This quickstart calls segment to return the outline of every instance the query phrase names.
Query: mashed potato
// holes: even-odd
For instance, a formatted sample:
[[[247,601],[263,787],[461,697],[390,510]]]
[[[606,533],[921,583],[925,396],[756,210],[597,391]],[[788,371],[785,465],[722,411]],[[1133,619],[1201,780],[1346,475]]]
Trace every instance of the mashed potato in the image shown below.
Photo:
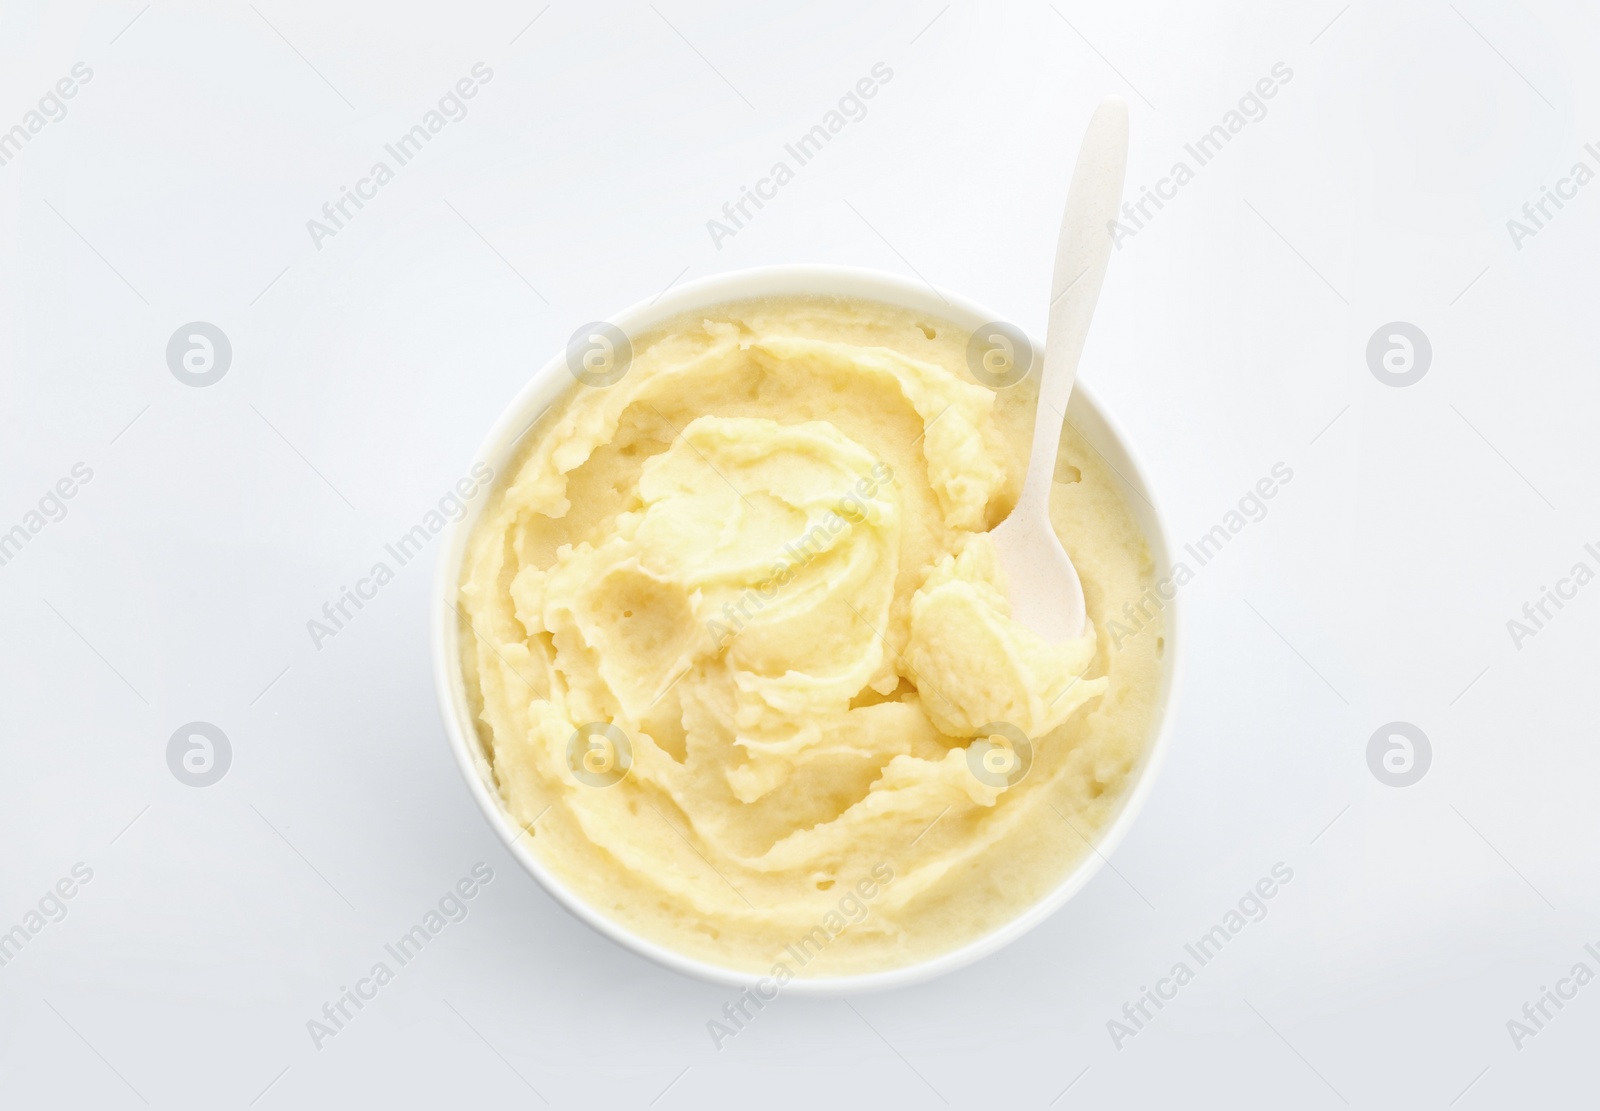
[[[460,588],[463,665],[482,740],[505,803],[547,865],[594,908],[647,938],[713,963],[786,979],[880,970],[927,958],[1000,926],[1040,898],[1086,853],[1154,727],[1163,646],[1157,622],[1115,647],[1095,631],[1141,596],[1154,574],[1144,541],[1104,462],[1069,429],[1057,467],[1052,517],[1082,577],[1092,628],[1080,641],[1048,646],[1012,618],[988,533],[1016,500],[1032,422],[1032,381],[998,393],[976,383],[966,367],[967,334],[944,322],[874,303],[789,299],[720,306],[635,338],[629,372],[608,387],[576,386],[532,428],[470,537]]]

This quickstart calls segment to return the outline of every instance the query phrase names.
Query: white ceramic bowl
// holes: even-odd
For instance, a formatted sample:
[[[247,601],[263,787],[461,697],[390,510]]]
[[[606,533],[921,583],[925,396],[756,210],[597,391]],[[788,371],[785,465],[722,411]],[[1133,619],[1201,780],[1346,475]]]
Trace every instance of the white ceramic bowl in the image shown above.
[[[502,804],[469,709],[460,664],[458,618],[453,608],[466,542],[488,498],[481,492],[445,536],[434,583],[432,641],[435,681],[449,743],[474,799],[509,850],[538,882],[575,916],[616,942],[671,969],[709,981],[736,986],[753,984],[759,976],[701,961],[640,936],[588,905],[543,864]],[[1165,667],[1155,732],[1124,790],[1116,813],[1094,847],[1048,895],[1005,925],[958,948],[917,963],[868,974],[793,980],[782,990],[793,995],[849,994],[914,984],[956,969],[994,952],[1038,925],[1083,887],[1126,834],[1148,795],[1170,739],[1182,653],[1177,596],[1164,609]],[[751,269],[709,277],[677,287],[653,302],[638,304],[610,319],[629,336],[637,336],[687,311],[750,298],[791,295],[843,296],[913,309],[969,330],[1004,318],[953,294],[898,276],[854,267],[795,265]],[[1135,490],[1125,496],[1145,534],[1159,580],[1171,578],[1171,562],[1165,528],[1141,469],[1123,434],[1081,380],[1072,393],[1068,416],[1071,423]],[[502,413],[475,456],[493,468],[498,480],[505,475],[520,436],[537,415],[575,385],[563,350],[549,360]],[[1035,352],[1044,346],[1031,336]]]

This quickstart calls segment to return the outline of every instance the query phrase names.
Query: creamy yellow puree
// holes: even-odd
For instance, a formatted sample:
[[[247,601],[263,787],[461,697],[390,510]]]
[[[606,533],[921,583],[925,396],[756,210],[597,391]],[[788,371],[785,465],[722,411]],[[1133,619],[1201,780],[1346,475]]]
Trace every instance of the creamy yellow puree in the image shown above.
[[[967,334],[940,320],[873,303],[786,298],[718,307],[635,338],[629,372],[609,387],[576,386],[530,430],[471,536],[460,587],[463,664],[482,739],[504,802],[546,864],[595,909],[644,936],[704,960],[784,980],[886,969],[952,949],[1012,919],[1060,880],[1109,816],[1154,724],[1163,650],[1158,621],[1114,647],[1104,634],[1050,647],[1013,619],[987,532],[1015,502],[1032,424],[1033,379],[1003,392],[980,386],[966,368]],[[1069,429],[1058,462],[1052,517],[1082,577],[1091,623],[1099,630],[1154,580],[1146,545],[1104,461]]]

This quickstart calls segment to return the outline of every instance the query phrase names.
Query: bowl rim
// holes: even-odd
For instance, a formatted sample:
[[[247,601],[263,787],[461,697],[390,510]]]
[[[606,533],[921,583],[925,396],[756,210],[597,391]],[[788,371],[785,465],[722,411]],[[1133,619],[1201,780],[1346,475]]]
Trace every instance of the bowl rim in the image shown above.
[[[519,864],[566,910],[608,939],[666,968],[703,981],[742,989],[771,977],[710,963],[642,936],[590,905],[540,860],[501,801],[466,698],[455,597],[468,538],[524,434],[547,409],[574,387],[563,348],[542,365],[504,408],[473,456],[473,465],[487,463],[495,476],[470,498],[464,515],[446,527],[430,589],[432,670],[441,716],[454,759],[483,815]],[[1042,897],[1009,921],[957,947],[911,964],[866,973],[788,980],[778,994],[822,996],[854,994],[914,985],[956,970],[996,952],[1041,924],[1073,897],[1100,871],[1144,807],[1170,746],[1183,667],[1183,639],[1179,631],[1181,589],[1162,604],[1165,661],[1156,727],[1119,798],[1115,812],[1080,860]],[[770,296],[838,296],[910,308],[962,326],[1005,320],[977,303],[926,282],[868,268],[826,264],[784,264],[722,272],[679,285],[606,318],[631,338],[688,311]],[[1170,579],[1172,563],[1166,520],[1139,461],[1120,426],[1081,378],[1074,386],[1069,410],[1086,408],[1117,447],[1128,470],[1117,472],[1146,502],[1148,514],[1129,503],[1140,520],[1159,580]],[[1025,331],[1036,352],[1044,351],[1036,336]]]

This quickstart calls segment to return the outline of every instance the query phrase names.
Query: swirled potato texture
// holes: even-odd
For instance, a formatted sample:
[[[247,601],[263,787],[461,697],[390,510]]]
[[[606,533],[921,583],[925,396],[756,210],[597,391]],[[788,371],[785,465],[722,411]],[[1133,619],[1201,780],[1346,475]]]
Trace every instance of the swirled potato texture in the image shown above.
[[[1083,579],[1092,628],[1081,640],[1049,646],[1014,619],[988,533],[1015,501],[1032,424],[1032,380],[1002,392],[980,386],[966,367],[967,336],[949,324],[879,304],[789,298],[722,306],[635,338],[628,372],[608,387],[576,386],[532,427],[471,534],[460,587],[463,665],[483,744],[505,804],[545,863],[592,907],[642,936],[716,964],[787,978],[884,970],[955,948],[1010,920],[1049,891],[1083,855],[1114,809],[1154,727],[1164,652],[1159,617],[1145,603],[1155,570],[1114,474],[1073,430],[1063,436],[1051,516]],[[1136,633],[1108,637],[1107,623],[1141,604]]]

